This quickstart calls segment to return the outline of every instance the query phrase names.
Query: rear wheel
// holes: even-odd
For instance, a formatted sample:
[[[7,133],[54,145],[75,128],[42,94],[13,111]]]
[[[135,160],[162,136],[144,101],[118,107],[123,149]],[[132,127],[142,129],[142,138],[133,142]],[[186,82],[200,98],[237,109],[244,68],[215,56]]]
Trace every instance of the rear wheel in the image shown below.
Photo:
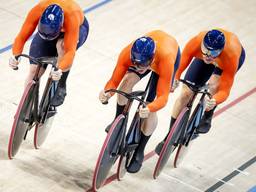
[[[182,144],[179,144],[179,145],[176,152],[173,164],[173,165],[176,169],[182,161],[183,159],[186,155],[188,151],[189,147]]]
[[[194,139],[198,137],[198,134],[196,133],[195,132],[196,127],[198,126],[202,117],[203,111],[203,105],[202,105],[199,103],[196,107],[191,117],[187,126],[187,128],[183,141],[180,143],[176,152],[173,164],[176,169],[177,167],[183,160],[190,148]]]
[[[129,166],[131,160],[140,140],[140,130],[141,120],[139,116],[139,115],[138,111],[134,116],[130,127],[126,137],[126,141],[125,145],[126,145],[124,153],[120,157],[117,169],[117,178],[119,181],[123,178],[127,171],[127,167]]]
[[[34,135],[34,147],[37,149],[39,149],[45,141],[47,137],[52,126],[53,120],[54,120],[54,116],[47,118],[44,123],[38,123],[35,128]]]
[[[37,149],[39,149],[46,139],[52,126],[53,121],[56,113],[56,111],[55,107],[51,106],[50,105],[50,101],[53,96],[55,92],[54,89],[54,85],[52,82],[51,87],[49,90],[45,90],[48,92],[43,97],[40,104],[40,114],[39,112],[40,119],[39,123],[36,125],[34,135],[34,147]]]
[[[104,183],[112,166],[113,166],[118,157],[118,155],[121,143],[125,133],[123,132],[125,131],[123,125],[125,123],[125,119],[124,115],[119,115],[115,120],[112,125],[109,131],[102,147],[97,161],[96,166],[94,171],[93,182],[92,186],[94,191],[98,190]]]
[[[121,181],[124,176],[125,175],[127,171],[126,168],[127,156],[125,155],[123,156],[122,154],[119,159],[117,171],[117,180]]]
[[[26,134],[33,122],[32,115],[32,111],[34,98],[36,86],[32,81],[27,87],[24,92],[15,115],[11,133],[9,140],[8,151],[8,155],[9,159],[12,159],[17,153],[23,140],[25,139]]]
[[[153,178],[156,179],[160,174],[163,169],[167,163],[169,158],[170,158],[171,153],[176,149],[176,145],[177,146],[181,136],[184,131],[188,118],[189,114],[188,108],[184,108],[178,117],[176,121],[168,135],[166,140],[165,141],[161,151],[153,174]]]

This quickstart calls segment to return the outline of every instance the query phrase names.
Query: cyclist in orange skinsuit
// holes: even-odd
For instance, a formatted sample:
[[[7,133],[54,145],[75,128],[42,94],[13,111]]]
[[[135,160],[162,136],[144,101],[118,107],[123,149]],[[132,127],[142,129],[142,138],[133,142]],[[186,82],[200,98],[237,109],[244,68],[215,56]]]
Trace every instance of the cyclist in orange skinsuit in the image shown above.
[[[213,96],[212,98],[206,97],[206,111],[197,130],[198,133],[207,133],[211,126],[211,120],[215,109],[217,105],[225,101],[228,97],[233,84],[235,75],[245,61],[245,52],[237,36],[231,32],[221,29],[216,29],[209,31],[203,31],[191,39],[186,45],[182,53],[180,66],[176,73],[175,80],[176,85],[181,76],[182,72],[189,66],[184,79],[188,82],[196,86],[202,86],[209,80],[210,91]],[[171,128],[182,108],[186,106],[193,93],[186,85],[183,85],[182,92],[175,104],[172,115],[170,128]],[[163,142],[161,142],[156,149],[156,152],[159,153]]]
[[[99,98],[102,103],[106,102],[111,96],[111,94],[105,93],[105,90],[111,89],[115,89],[119,86],[120,90],[130,93],[133,87],[136,83],[150,72],[152,71],[153,75],[153,79],[149,90],[149,94],[147,98],[148,105],[144,108],[139,108],[140,118],[147,118],[141,128],[141,139],[138,147],[135,152],[132,162],[128,168],[128,171],[132,173],[139,171],[140,167],[141,167],[144,155],[144,149],[151,135],[156,127],[157,121],[156,112],[165,106],[167,102],[173,75],[179,64],[180,54],[178,44],[176,40],[173,37],[162,31],[157,30],[148,33],[143,37],[138,38],[135,42],[133,42],[123,49],[120,54],[111,78],[107,83],[103,91],[100,92]],[[127,101],[124,97],[118,95],[116,113],[116,117],[121,114]],[[120,86],[119,85],[122,79],[122,82]]]
[[[89,29],[89,26],[86,18],[85,18],[82,10],[76,2],[72,0],[42,0],[30,10],[22,27],[18,35],[15,39],[12,50],[13,54],[9,62],[11,68],[17,68],[18,62],[14,57],[22,53],[24,45],[38,25],[38,31],[32,41],[29,55],[35,57],[35,58],[49,56],[58,56],[58,71],[51,71],[53,80],[59,80],[57,91],[52,101],[52,105],[57,106],[61,105],[63,103],[66,92],[66,80],[73,62],[76,50],[86,41]],[[35,73],[36,65],[31,63],[30,71],[26,81],[26,84],[31,81]],[[45,66],[40,73],[40,77],[44,73],[46,66]]]

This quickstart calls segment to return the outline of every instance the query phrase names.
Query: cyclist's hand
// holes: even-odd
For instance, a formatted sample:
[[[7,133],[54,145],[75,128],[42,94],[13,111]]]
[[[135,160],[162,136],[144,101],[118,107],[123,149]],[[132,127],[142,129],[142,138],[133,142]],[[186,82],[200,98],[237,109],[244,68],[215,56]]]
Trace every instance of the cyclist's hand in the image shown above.
[[[106,94],[104,90],[102,90],[99,95],[99,99],[102,104],[103,104],[107,103],[109,99],[111,96],[111,94],[109,92],[107,93]]]
[[[54,81],[56,81],[60,80],[60,79],[62,75],[62,71],[63,70],[59,69],[55,71],[55,70],[53,67],[51,71],[51,76]]]
[[[13,70],[17,70],[18,68],[19,60],[16,59],[15,56],[11,56],[9,59],[9,68],[10,66]]]
[[[207,95],[205,98],[205,101],[206,111],[209,111],[213,109],[216,105],[217,104],[215,99],[213,98],[210,99]]]
[[[140,118],[148,118],[150,111],[148,107],[146,107],[140,106],[139,111]]]
[[[175,92],[174,91],[179,85],[179,80],[176,79],[175,78],[171,88],[171,92]]]

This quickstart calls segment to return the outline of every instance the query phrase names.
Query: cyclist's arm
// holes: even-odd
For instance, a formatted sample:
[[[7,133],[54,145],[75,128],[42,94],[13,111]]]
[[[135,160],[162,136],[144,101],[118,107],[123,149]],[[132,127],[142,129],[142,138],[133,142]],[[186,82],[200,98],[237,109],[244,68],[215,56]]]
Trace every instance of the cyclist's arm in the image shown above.
[[[28,14],[19,33],[15,39],[12,50],[14,56],[22,53],[24,46],[29,37],[32,35],[38,23],[43,10],[42,9],[40,5],[36,5],[36,6],[32,8],[30,12]]]
[[[223,70],[222,74],[220,78],[220,82],[219,87],[217,92],[213,97],[216,101],[217,104],[219,104],[225,101],[228,97],[230,93],[231,88],[233,84],[236,71],[237,67],[233,67],[236,66],[237,59],[232,59],[234,60],[229,63],[225,63],[226,67],[227,65],[228,67],[224,69]]]
[[[181,59],[180,64],[175,76],[175,79],[179,80],[182,73],[188,66],[195,55],[196,50],[198,46],[198,44],[200,44],[199,40],[196,35],[196,37],[192,38],[186,45],[183,50],[181,55]]]
[[[117,64],[114,70],[110,79],[107,83],[104,89],[105,90],[112,89],[116,89],[119,85],[122,79],[126,73],[130,65],[129,63],[130,59],[130,49],[127,47],[123,49],[118,58]]]
[[[168,98],[170,89],[171,79],[174,69],[174,67],[175,57],[171,56],[172,57],[167,57],[161,61],[161,62],[159,66],[159,78],[158,80],[156,93],[157,97],[154,101],[147,105],[148,109],[149,107],[150,112],[155,112],[164,107],[168,101]]]
[[[65,22],[64,27],[65,31],[64,40],[64,51],[65,53],[59,64],[59,68],[63,70],[67,70],[68,69],[72,66],[73,60],[75,56],[77,44],[79,36],[79,31],[80,25],[79,20],[79,16],[80,15],[76,14],[65,18]]]

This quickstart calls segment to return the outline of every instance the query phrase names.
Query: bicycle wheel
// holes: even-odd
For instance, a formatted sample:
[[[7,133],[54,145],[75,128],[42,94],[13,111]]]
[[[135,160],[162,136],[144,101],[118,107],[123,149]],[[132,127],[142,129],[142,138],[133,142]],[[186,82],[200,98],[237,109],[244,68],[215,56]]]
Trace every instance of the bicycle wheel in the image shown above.
[[[203,105],[200,103],[199,103],[194,110],[194,111],[188,123],[188,125],[186,128],[186,130],[184,138],[182,142],[183,143],[180,143],[176,152],[173,164],[175,168],[181,163],[189,150],[191,146],[191,141],[198,137],[198,134],[194,133],[196,128],[199,124],[202,117],[203,111]]]
[[[176,152],[173,164],[174,168],[177,168],[180,163],[182,162],[184,157],[185,157],[189,147],[182,144],[179,144],[179,145]]]
[[[12,159],[17,153],[23,140],[25,137],[26,133],[28,130],[30,125],[33,123],[31,119],[32,114],[31,113],[33,105],[34,98],[36,87],[37,89],[35,82],[30,82],[26,88],[21,99],[14,117],[11,134],[10,133],[8,148],[8,155],[9,159]]]
[[[121,181],[124,176],[125,175],[127,171],[126,168],[127,156],[125,155],[121,155],[119,159],[117,170],[117,180],[120,181]]]
[[[128,167],[133,156],[134,152],[137,147],[140,140],[140,130],[141,120],[138,112],[136,112],[131,123],[129,130],[126,137],[125,150],[125,154],[122,154],[120,157],[117,169],[117,178],[119,181],[123,178],[127,171],[126,167],[127,168]]]
[[[121,114],[116,118],[111,127],[108,133],[100,152],[99,156],[97,160],[96,166],[94,171],[93,182],[92,186],[94,191],[95,191],[101,187],[104,183],[112,166],[113,166],[115,162],[118,157],[118,149],[119,149],[123,139],[124,139],[124,134],[125,128],[124,130],[123,125],[125,122],[125,116]],[[112,148],[116,148],[115,152]]]
[[[45,141],[47,137],[52,126],[52,125],[56,112],[55,108],[50,106],[50,100],[54,94],[55,91],[54,86],[56,84],[52,84],[49,90],[47,87],[49,86],[46,86],[46,91],[43,95],[40,105],[39,113],[40,119],[39,123],[36,125],[34,133],[34,145],[35,149],[39,149]],[[48,109],[53,108],[50,110]],[[47,82],[50,83],[52,82]]]
[[[189,116],[189,112],[188,108],[184,108],[178,117],[170,131],[160,153],[153,175],[153,178],[156,179],[160,174],[163,169],[167,163],[169,158],[170,158],[171,153],[176,149],[177,143],[180,139],[181,136],[182,138],[182,130],[184,129],[187,122]]]
[[[35,128],[34,135],[34,145],[35,149],[39,149],[45,141],[47,137],[52,126],[53,120],[54,120],[54,116],[51,117],[46,119],[44,123],[38,123]]]

